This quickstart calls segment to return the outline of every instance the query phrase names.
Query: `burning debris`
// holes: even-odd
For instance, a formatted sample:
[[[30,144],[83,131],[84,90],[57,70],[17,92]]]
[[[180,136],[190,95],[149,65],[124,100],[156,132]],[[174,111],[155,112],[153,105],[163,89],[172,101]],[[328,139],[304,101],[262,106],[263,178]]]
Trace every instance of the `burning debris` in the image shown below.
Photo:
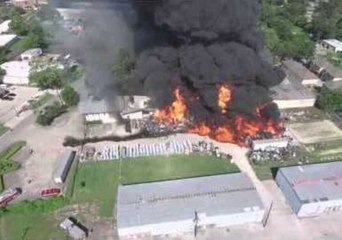
[[[202,0],[164,0],[157,2],[153,2],[152,7],[146,8],[146,4],[136,6],[143,21],[149,23],[149,29],[153,29],[155,34],[150,34],[159,37],[151,40],[152,44],[146,44],[153,47],[143,50],[138,58],[134,86],[139,90],[144,89],[146,94],[154,98],[154,105],[160,109],[154,114],[152,122],[161,125],[168,126],[185,125],[189,132],[210,137],[218,141],[245,144],[246,138],[254,138],[263,133],[268,133],[272,135],[282,135],[283,128],[276,105],[272,103],[268,90],[282,81],[284,74],[277,69],[273,69],[261,56],[262,37],[257,28],[260,11],[260,1],[240,0],[216,0],[212,1]]]

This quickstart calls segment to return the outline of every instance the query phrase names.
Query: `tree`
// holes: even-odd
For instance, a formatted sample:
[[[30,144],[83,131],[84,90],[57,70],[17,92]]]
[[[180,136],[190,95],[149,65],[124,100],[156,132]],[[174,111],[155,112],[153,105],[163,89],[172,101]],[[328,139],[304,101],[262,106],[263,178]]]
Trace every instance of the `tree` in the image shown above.
[[[117,60],[114,66],[113,73],[120,78],[123,78],[129,76],[132,72],[135,66],[134,62],[130,55],[128,51],[121,48],[118,54]]]
[[[16,34],[22,36],[27,34],[28,32],[27,25],[24,21],[21,15],[19,14],[15,14],[11,17],[11,21],[9,25],[10,29]]]
[[[289,0],[287,4],[279,5],[275,4],[273,0],[262,0],[262,8],[261,25],[265,35],[265,46],[273,55],[277,56],[281,59],[285,58],[304,59],[311,58],[314,54],[315,46],[314,48],[314,43],[310,38],[310,36],[306,30],[306,26],[307,24],[305,16],[306,9],[304,0]]]
[[[338,0],[332,0],[328,1],[321,1],[319,5],[316,9],[313,18],[311,29],[312,33],[316,40],[324,39],[329,38],[342,38],[342,32],[341,28],[342,22],[342,1]]]
[[[1,64],[7,61],[7,57],[6,56],[8,53],[8,49],[6,48],[0,47],[0,64]]]
[[[32,34],[30,34],[26,37],[22,38],[22,44],[21,42],[23,49],[28,49],[41,47],[41,41],[39,37],[39,36]]]
[[[69,106],[76,106],[78,103],[80,99],[79,94],[75,91],[73,87],[69,85],[68,85],[64,87],[61,93],[62,98],[65,103]]]
[[[42,90],[51,89],[57,90],[63,87],[64,82],[63,75],[64,75],[63,71],[55,68],[47,68],[47,69],[40,71],[32,73],[31,73],[29,77],[30,83],[35,85]]]
[[[341,111],[342,109],[342,90],[323,90],[318,99],[317,104],[319,107],[328,112],[334,112]]]
[[[36,121],[39,124],[43,126],[46,126],[51,125],[54,119],[62,114],[66,111],[66,107],[64,106],[59,102],[55,102],[52,104],[47,106],[38,113]]]

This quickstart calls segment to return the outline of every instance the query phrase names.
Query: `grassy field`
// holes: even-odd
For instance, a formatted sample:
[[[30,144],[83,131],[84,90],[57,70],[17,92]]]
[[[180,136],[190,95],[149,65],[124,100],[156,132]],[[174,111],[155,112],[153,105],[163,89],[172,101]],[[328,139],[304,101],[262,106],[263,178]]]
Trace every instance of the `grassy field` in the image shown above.
[[[55,210],[65,206],[66,202],[64,198],[58,197],[60,198],[51,198],[47,200],[38,200],[31,202],[21,202],[9,205],[4,209],[0,209],[0,239],[8,240],[31,239],[43,240],[48,239],[53,239],[57,240],[62,239],[66,239],[64,233],[58,228],[59,220],[56,220],[53,213]]]
[[[218,159],[213,157],[207,156],[191,155],[193,156],[148,157],[150,158],[141,158],[132,160],[116,161],[89,163],[80,164],[75,179],[74,194],[71,200],[72,203],[93,202],[98,202],[100,205],[100,215],[104,217],[109,217],[113,216],[113,209],[116,196],[117,187],[119,183],[136,183],[190,177],[219,174],[239,171],[237,167],[226,160]]]
[[[0,240],[19,240],[23,239],[46,240],[57,240],[68,239],[62,231],[57,227],[59,223],[54,219],[53,215],[46,213],[42,214],[38,213],[29,213],[25,214],[10,214],[0,218]]]
[[[3,176],[2,178],[2,176],[8,173],[16,170],[20,167],[19,163],[12,161],[13,156],[19,152],[25,145],[27,143],[23,142],[17,142],[13,144],[3,152],[1,153],[0,154],[0,192],[2,192],[4,188]]]
[[[8,131],[9,129],[2,124],[0,122],[0,137]]]

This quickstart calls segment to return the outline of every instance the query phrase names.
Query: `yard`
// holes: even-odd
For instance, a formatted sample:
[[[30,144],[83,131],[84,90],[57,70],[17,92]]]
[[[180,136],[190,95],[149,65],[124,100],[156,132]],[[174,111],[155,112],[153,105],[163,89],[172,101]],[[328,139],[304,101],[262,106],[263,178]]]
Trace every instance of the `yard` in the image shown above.
[[[48,239],[52,240],[56,240],[67,239],[65,233],[63,232],[57,227],[59,223],[54,219],[53,215],[46,213],[27,213],[25,214],[9,214],[0,218],[0,239],[5,240],[16,240],[25,239],[44,240]]]
[[[71,203],[96,202],[100,204],[100,215],[104,217],[109,217],[113,216],[113,209],[116,196],[117,187],[120,182],[125,184],[146,182],[173,179],[227,173],[239,171],[237,167],[226,160],[216,158],[209,156],[194,155],[188,156],[181,156],[139,158],[132,160],[114,161],[79,164],[74,183],[74,193],[71,199]]]

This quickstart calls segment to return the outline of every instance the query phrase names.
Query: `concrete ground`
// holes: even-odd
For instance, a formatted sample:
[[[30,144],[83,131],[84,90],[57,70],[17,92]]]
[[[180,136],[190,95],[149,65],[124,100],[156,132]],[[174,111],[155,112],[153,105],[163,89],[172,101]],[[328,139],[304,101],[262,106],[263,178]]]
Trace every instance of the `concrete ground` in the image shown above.
[[[12,126],[8,126],[11,121],[12,123],[12,120],[17,118],[21,119],[19,114],[19,117],[17,117],[17,114],[23,106],[28,105],[28,100],[32,99],[36,96],[40,95],[43,92],[39,92],[37,88],[32,87],[18,86],[12,86],[11,88],[11,92],[15,93],[17,95],[13,98],[15,99],[11,101],[0,100],[0,122],[3,123],[9,127],[14,127]]]
[[[342,138],[342,131],[332,122],[328,120],[324,120],[322,121],[318,121],[307,123],[300,123],[290,124],[288,127],[289,131],[291,132],[293,136],[295,136],[298,141],[304,144],[310,144],[314,143],[332,141],[337,140],[341,140]]]
[[[31,114],[14,128],[0,139],[0,151],[15,141],[26,141],[27,143],[26,149],[16,157],[16,161],[20,162],[21,168],[17,171],[8,174],[4,177],[6,187],[22,187],[23,193],[17,200],[30,199],[38,197],[42,189],[56,186],[53,181],[53,176],[58,166],[58,158],[65,149],[62,144],[65,136],[68,134],[78,134],[80,126],[79,115],[75,112],[67,113],[56,119],[52,126],[46,127],[41,127],[35,123],[35,116]],[[32,154],[29,153],[31,149],[34,150]]]

